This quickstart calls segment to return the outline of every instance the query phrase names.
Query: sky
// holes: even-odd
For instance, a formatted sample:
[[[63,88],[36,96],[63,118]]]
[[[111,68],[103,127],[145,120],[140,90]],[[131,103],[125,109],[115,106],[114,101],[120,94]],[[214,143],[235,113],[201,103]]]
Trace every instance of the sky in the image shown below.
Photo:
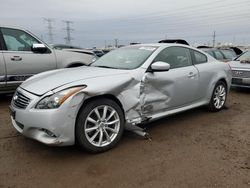
[[[250,45],[250,0],[155,0],[38,0],[0,0],[0,25],[21,27],[27,29],[48,43],[65,43],[66,32],[64,29],[66,26],[63,20],[68,20],[73,22],[71,25],[72,30],[71,34],[73,39],[70,44],[83,47],[103,47],[106,45],[114,45],[116,38],[119,44],[126,45],[131,42],[154,43],[166,38],[183,38],[193,45],[212,45],[214,30],[216,43],[232,43],[236,45]],[[49,18],[53,20],[52,24],[53,40],[51,42],[48,34],[47,23],[43,18]]]

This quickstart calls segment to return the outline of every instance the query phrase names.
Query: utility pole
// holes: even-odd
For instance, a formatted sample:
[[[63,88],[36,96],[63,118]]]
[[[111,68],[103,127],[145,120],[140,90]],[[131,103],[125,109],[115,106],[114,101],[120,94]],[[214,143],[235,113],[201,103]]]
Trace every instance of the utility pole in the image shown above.
[[[213,43],[213,47],[215,47],[216,35],[216,31],[214,31],[213,36],[213,41],[212,39]]]
[[[53,25],[54,20],[50,18],[43,18],[44,21],[47,22],[47,26],[49,39],[49,43],[52,44],[53,44],[53,34],[54,36],[53,32],[53,28],[52,23]]]
[[[71,37],[71,32],[74,30],[72,29],[70,24],[74,24],[73,23],[72,21],[65,20],[63,22],[67,25],[65,26],[67,27],[62,29],[66,30],[66,37],[63,39],[65,39],[65,43],[68,45],[70,45],[72,40],[74,39]]]
[[[115,39],[115,47],[118,48],[118,39]]]

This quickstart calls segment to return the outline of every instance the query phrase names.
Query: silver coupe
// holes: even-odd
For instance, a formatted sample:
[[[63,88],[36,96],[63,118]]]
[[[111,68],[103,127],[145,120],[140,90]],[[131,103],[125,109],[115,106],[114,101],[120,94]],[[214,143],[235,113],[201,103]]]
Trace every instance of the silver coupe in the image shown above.
[[[45,72],[31,77],[19,87],[13,97],[10,108],[12,122],[17,131],[26,136],[48,145],[66,146],[77,143],[86,150],[92,152],[102,152],[112,148],[117,144],[121,137],[125,128],[136,132],[139,124],[152,121],[170,115],[201,106],[206,106],[212,111],[219,111],[224,107],[231,82],[231,70],[228,64],[216,60],[207,54],[195,48],[178,44],[141,44],[121,48],[108,53],[89,66]]]

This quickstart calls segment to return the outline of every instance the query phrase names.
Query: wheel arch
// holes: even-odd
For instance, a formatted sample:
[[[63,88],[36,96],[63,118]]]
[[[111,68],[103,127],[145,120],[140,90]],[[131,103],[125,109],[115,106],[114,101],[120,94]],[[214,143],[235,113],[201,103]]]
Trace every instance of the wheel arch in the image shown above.
[[[217,83],[220,81],[224,83],[225,84],[227,89],[228,89],[228,84],[225,78],[222,78],[218,80]]]
[[[125,122],[125,116],[123,107],[119,99],[113,95],[111,94],[102,94],[104,95],[100,95],[91,97],[85,99],[82,104],[77,113],[74,129],[74,140],[76,145],[79,146],[80,146],[79,141],[79,139],[77,139],[77,133],[78,135],[77,126],[78,119],[80,116],[80,114],[83,109],[85,106],[93,101],[101,99],[109,99],[113,101],[119,106],[124,117],[123,122]],[[102,152],[106,150],[94,151],[86,147],[86,144],[84,149],[92,153]],[[107,149],[107,150],[111,149],[114,145]],[[123,132],[123,128],[122,127],[121,131],[122,129],[122,133]],[[116,144],[118,142],[115,142],[115,146]],[[119,139],[118,140],[119,142]]]
[[[228,84],[229,84],[227,81],[227,79],[225,77],[221,76],[222,77],[218,77],[211,82],[208,88],[207,93],[207,98],[206,96],[207,103],[209,103],[211,98],[213,94],[213,92],[217,83],[220,81],[221,81],[226,85],[227,91],[228,92],[230,88]]]
[[[121,102],[118,98],[111,94],[103,94],[101,95],[90,97],[85,100],[84,101],[79,109],[77,115],[77,119],[78,117],[80,112],[84,106],[92,101],[96,100],[97,99],[108,99],[112,100],[118,104],[118,105],[121,109],[123,113],[124,117],[125,117],[125,112],[123,106]]]

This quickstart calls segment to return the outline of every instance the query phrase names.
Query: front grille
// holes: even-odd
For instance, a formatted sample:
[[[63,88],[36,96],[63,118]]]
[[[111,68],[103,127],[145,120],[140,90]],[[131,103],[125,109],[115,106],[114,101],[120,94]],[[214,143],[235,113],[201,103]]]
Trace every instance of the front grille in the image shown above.
[[[29,98],[23,94],[19,91],[16,91],[16,92],[12,100],[13,105],[18,108],[23,109],[27,109],[25,108],[29,105],[30,101],[30,98]]]
[[[232,76],[238,78],[250,78],[250,71],[235,70],[232,71]]]

